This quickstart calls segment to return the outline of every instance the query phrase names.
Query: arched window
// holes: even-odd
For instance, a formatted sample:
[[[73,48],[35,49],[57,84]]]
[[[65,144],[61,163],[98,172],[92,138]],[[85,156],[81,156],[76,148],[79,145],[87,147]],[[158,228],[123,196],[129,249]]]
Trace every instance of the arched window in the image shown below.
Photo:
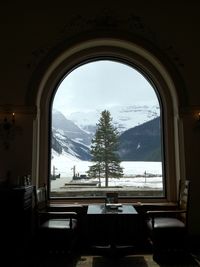
[[[59,84],[52,99],[51,114],[51,146],[50,179],[50,197],[78,198],[105,197],[107,192],[116,192],[120,198],[150,197],[155,198],[165,197],[165,181],[163,143],[162,104],[158,93],[152,82],[150,83],[138,70],[127,64],[116,60],[98,59],[83,64],[74,69],[65,76]],[[113,155],[110,155],[112,147],[102,145],[95,157],[91,152],[91,144],[96,150],[101,141],[94,142],[101,114],[105,110],[110,112],[110,121],[114,134],[116,129],[118,143]],[[112,139],[106,138],[106,142],[114,142]],[[107,134],[107,129],[103,129],[103,135]],[[106,180],[106,166],[109,170]],[[101,152],[101,158],[98,157]]]
[[[92,161],[89,149],[96,130],[94,124],[98,122],[102,110],[109,110],[114,124],[120,132],[120,138],[121,146],[117,152],[120,156],[121,165],[124,169],[124,179],[128,174],[128,167],[124,165],[125,160],[133,167],[131,180],[142,177],[145,185],[137,190],[129,190],[128,182],[123,185],[119,183],[120,179],[115,183],[114,192],[118,187],[124,188],[119,193],[121,197],[139,199],[146,202],[149,198],[153,201],[176,200],[176,184],[183,172],[184,161],[181,157],[180,152],[181,137],[178,110],[178,97],[175,86],[175,82],[164,64],[148,49],[128,41],[111,38],[99,38],[85,41],[69,47],[50,64],[40,82],[37,98],[38,113],[35,122],[35,148],[33,160],[35,168],[32,174],[38,178],[37,184],[48,183],[49,196],[53,198],[76,198],[76,202],[84,197],[97,199],[105,196],[105,192],[110,191],[111,187],[99,190],[103,182],[103,174],[97,182],[97,176],[90,180],[87,171],[89,166],[88,161]],[[129,112],[127,107],[135,105],[137,97],[143,95],[144,103],[148,97],[148,91],[153,95],[149,99],[154,100],[154,105],[149,110],[149,118],[139,120],[138,125],[124,126],[130,121],[127,116],[119,116],[119,111],[114,112],[117,103],[124,103],[126,97],[129,101],[123,112]],[[130,148],[134,147],[138,152],[143,149],[140,137],[146,130],[156,135],[152,151],[147,153],[147,157],[136,159]],[[63,134],[64,129],[59,129],[58,124],[61,117],[70,124],[73,129],[84,132],[84,145],[79,134],[70,136],[68,129],[68,134]],[[138,91],[134,97],[135,84],[128,81],[128,76],[134,77],[134,75],[138,75],[148,89],[142,93]],[[159,170],[148,169],[146,164],[142,166],[142,171],[135,171],[141,161],[150,162],[159,165]],[[112,100],[114,89],[106,89],[106,93],[98,94],[99,82],[103,91],[109,83],[120,90]],[[87,195],[76,194],[83,186],[83,180],[94,192]],[[73,180],[69,180],[57,190],[57,186],[67,172]],[[59,166],[62,160],[62,153],[71,158],[66,164],[65,170]],[[98,108],[100,114],[93,117],[91,113],[85,116],[86,108],[91,109]],[[107,75],[107,79],[103,78],[99,80],[100,73],[98,68],[101,64]],[[126,74],[127,83],[123,79],[121,86],[118,79],[124,70]],[[76,163],[80,160],[88,164],[83,170]],[[78,93],[75,82],[81,81],[82,91]],[[88,86],[89,81],[87,75],[91,75],[93,79],[92,90]],[[84,125],[83,120],[91,118],[92,125]],[[156,186],[150,187],[147,182],[154,179]],[[59,93],[66,82],[65,96]],[[153,144],[153,136],[151,142],[146,138],[147,145]],[[131,145],[127,145],[128,135],[136,137],[128,139]],[[81,116],[74,116],[76,111],[81,112]],[[134,87],[130,94],[129,86]],[[102,104],[99,108],[96,99]],[[85,106],[85,111],[81,110],[81,106]],[[120,72],[114,69],[122,68]],[[62,113],[59,119],[59,114],[56,110]],[[119,118],[123,121],[121,127]],[[159,143],[157,150],[155,142]],[[76,153],[76,159],[71,156]],[[104,195],[99,192],[105,190]],[[131,151],[128,156],[127,150]],[[105,69],[112,66],[110,70]],[[64,109],[61,108],[64,102]],[[84,184],[85,192],[87,187]],[[70,105],[69,100],[73,100]],[[141,116],[142,112],[138,111]]]

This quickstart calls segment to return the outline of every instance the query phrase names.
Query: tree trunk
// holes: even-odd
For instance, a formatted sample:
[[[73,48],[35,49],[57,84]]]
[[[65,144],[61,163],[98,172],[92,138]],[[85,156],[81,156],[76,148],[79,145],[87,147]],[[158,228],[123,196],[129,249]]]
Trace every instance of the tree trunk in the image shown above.
[[[105,187],[108,187],[108,166],[106,163],[105,170]]]

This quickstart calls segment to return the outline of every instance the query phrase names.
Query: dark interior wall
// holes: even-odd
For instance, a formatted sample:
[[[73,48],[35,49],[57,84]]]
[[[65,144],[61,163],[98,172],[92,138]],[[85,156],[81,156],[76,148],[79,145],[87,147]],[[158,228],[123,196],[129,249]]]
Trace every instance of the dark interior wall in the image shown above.
[[[5,150],[1,138],[0,151],[0,181],[6,180],[6,174],[11,173],[11,183],[15,183],[17,177],[31,172],[32,164],[33,120],[35,113],[35,102],[31,98],[37,94],[37,82],[34,78],[36,72],[39,81],[39,72],[44,62],[48,62],[48,57],[60,48],[86,35],[91,35],[103,33],[109,35],[110,31],[127,36],[133,40],[143,40],[157,53],[163,55],[178,73],[181,80],[179,91],[181,100],[186,98],[186,101],[180,101],[179,113],[183,127],[183,133],[184,139],[182,152],[185,159],[185,171],[187,178],[192,181],[191,233],[200,234],[200,217],[198,213],[198,205],[200,201],[199,186],[199,129],[196,128],[197,114],[200,109],[199,70],[200,55],[199,50],[200,45],[199,28],[199,9],[200,5],[197,1],[168,3],[155,0],[150,3],[146,1],[127,1],[121,2],[111,0],[109,1],[86,1],[70,2],[66,1],[56,2],[43,1],[38,5],[23,5],[17,2],[1,4],[0,17],[0,23],[1,41],[0,45],[1,57],[0,66],[1,70],[0,83],[0,117],[1,123],[8,111],[16,113],[16,124],[22,129],[10,143],[10,149]]]

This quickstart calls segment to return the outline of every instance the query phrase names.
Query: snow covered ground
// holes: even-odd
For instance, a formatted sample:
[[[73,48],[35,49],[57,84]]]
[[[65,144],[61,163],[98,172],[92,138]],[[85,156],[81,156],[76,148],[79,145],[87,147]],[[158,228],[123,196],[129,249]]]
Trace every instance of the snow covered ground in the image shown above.
[[[121,162],[121,167],[125,168],[124,169],[124,177],[119,179],[113,178],[109,178],[109,186],[130,187],[138,187],[142,188],[147,187],[159,189],[163,189],[162,174],[162,162],[132,162],[128,161],[126,162]],[[80,175],[84,175],[89,168],[92,162],[79,160],[79,159],[66,153],[60,155],[54,152],[53,154],[53,158],[51,162],[51,169],[53,174],[53,166],[56,174],[60,174],[60,178],[51,181],[51,190],[58,190],[64,187],[66,183],[71,183],[73,175],[75,169],[75,173]],[[82,179],[80,180],[75,180],[79,183],[85,183],[98,182],[98,179],[93,179],[92,181],[87,179]],[[101,184],[103,185],[105,184],[105,180],[101,178]]]

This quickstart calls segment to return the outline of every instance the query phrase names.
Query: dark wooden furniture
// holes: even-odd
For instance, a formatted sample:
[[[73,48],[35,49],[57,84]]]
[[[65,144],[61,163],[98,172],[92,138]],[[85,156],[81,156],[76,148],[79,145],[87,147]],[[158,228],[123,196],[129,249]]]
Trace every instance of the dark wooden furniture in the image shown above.
[[[1,213],[0,228],[0,232],[2,247],[6,248],[5,249],[5,253],[8,252],[11,254],[11,251],[16,251],[21,250],[29,246],[32,236],[32,208],[33,186],[16,186],[12,187],[10,186],[8,187],[4,187],[0,188],[0,209]]]
[[[176,207],[170,210],[161,210],[147,211],[147,228],[149,235],[149,237],[153,247],[153,255],[155,259],[165,258],[171,256],[175,256],[179,254],[179,253],[184,254],[186,253],[186,242],[187,228],[187,224],[189,201],[190,182],[188,180],[184,181],[180,181],[179,186],[179,195]]]
[[[89,205],[87,213],[88,227],[88,231],[89,243],[94,247],[98,247],[103,246],[113,249],[111,250],[115,250],[118,248],[126,247],[135,245],[137,243],[138,235],[138,230],[139,226],[138,221],[138,214],[135,208],[131,205],[121,205],[118,209],[114,208],[114,206],[108,207],[104,204],[99,204],[97,205]]]
[[[35,207],[36,215],[36,240],[38,244],[39,249],[43,251],[47,251],[58,252],[60,251],[69,253],[73,248],[78,237],[78,226],[77,213],[72,211],[52,211],[48,204],[46,186],[35,189],[35,195],[36,203]]]

